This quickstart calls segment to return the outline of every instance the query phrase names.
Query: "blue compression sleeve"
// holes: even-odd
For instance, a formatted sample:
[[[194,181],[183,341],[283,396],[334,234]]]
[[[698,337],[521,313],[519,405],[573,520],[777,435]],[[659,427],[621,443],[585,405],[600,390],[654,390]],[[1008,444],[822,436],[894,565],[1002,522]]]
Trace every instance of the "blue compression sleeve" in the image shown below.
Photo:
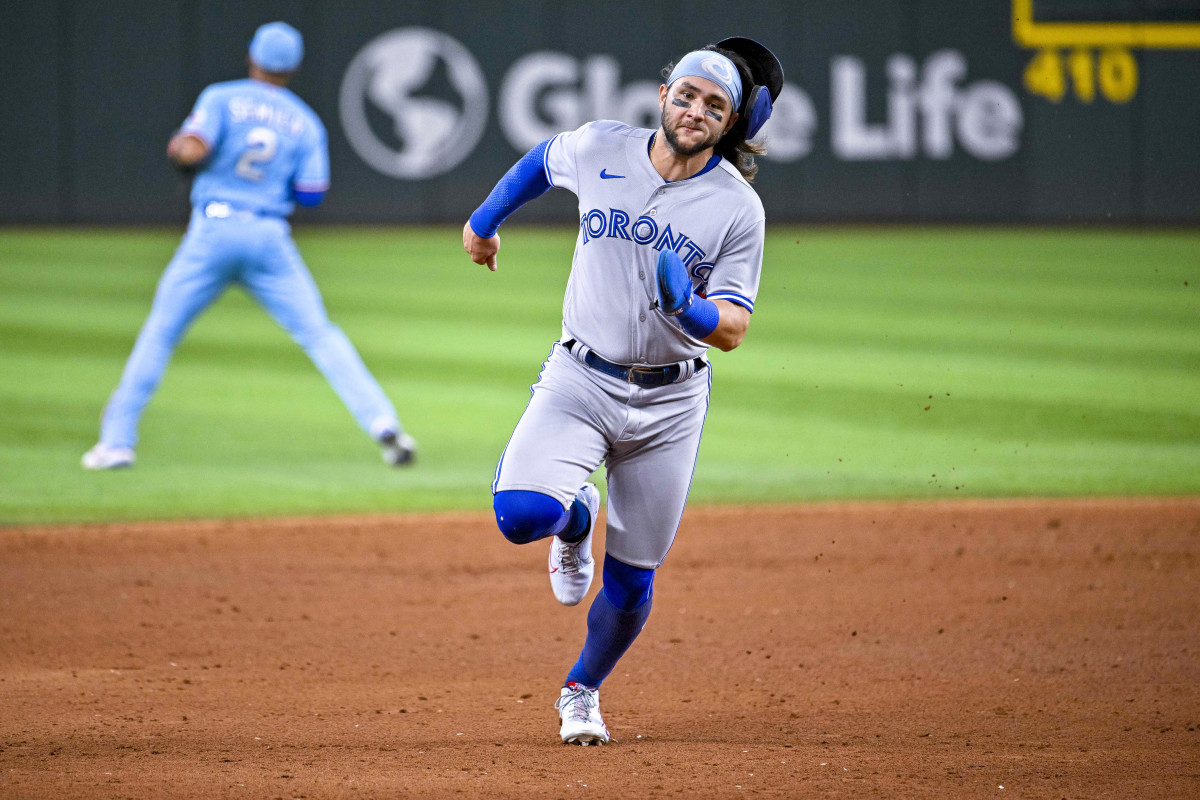
[[[677,317],[684,330],[697,339],[703,339],[715,331],[720,321],[719,309],[713,301],[694,295],[688,307]]]
[[[493,237],[502,223],[522,205],[542,195],[551,188],[544,161],[546,152],[552,139],[548,139],[534,147],[511,168],[500,180],[484,202],[470,217],[471,229],[481,238]]]

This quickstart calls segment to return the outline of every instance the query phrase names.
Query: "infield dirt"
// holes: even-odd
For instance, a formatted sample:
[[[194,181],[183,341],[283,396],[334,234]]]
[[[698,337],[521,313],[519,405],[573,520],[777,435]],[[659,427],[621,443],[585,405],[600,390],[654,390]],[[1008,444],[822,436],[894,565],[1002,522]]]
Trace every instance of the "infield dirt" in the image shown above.
[[[1167,500],[1015,501],[691,509],[657,582],[650,624],[602,690],[602,709],[615,741],[605,748],[559,745],[553,699],[583,640],[587,604],[567,609],[554,603],[545,574],[545,543],[520,548],[503,542],[487,514],[0,529],[0,798],[728,797],[967,798],[1195,798],[1200,792],[1200,499]]]

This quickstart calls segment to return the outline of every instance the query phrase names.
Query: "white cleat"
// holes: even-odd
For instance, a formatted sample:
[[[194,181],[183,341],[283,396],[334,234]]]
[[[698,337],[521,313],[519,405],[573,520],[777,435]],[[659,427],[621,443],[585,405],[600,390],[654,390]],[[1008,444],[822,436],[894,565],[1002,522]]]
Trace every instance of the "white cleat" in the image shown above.
[[[562,688],[560,696],[555,705],[561,719],[560,738],[564,744],[578,744],[584,746],[591,744],[602,745],[610,742],[610,735],[602,719],[599,708],[599,690],[590,688],[578,683],[573,682]]]
[[[399,467],[409,465],[415,460],[417,445],[416,440],[405,432],[398,433],[390,430],[383,433],[378,440],[381,447],[383,460],[390,465]]]
[[[90,470],[101,470],[125,468],[131,467],[135,461],[135,454],[133,448],[121,447],[111,447],[101,444],[97,444],[83,455],[81,463],[84,468]]]
[[[586,482],[576,496],[585,503],[590,515],[589,529],[586,536],[577,543],[565,543],[555,535],[552,540],[548,560],[549,576],[553,592],[557,600],[564,605],[573,606],[581,602],[588,592],[595,573],[595,564],[591,550],[592,540],[600,504],[600,493],[594,483]]]

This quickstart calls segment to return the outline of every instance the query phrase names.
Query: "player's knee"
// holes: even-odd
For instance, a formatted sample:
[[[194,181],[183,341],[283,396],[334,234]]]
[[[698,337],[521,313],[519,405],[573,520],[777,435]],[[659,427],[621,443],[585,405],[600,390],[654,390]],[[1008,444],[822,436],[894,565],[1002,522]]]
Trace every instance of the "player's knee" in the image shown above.
[[[603,568],[603,591],[613,606],[624,611],[633,611],[648,602],[652,596],[652,588],[655,570],[630,566],[614,558],[610,555],[606,555]]]
[[[566,512],[560,502],[551,496],[538,492],[522,490],[508,490],[497,492],[494,497],[494,509],[499,530],[510,541],[517,544],[524,544],[546,537]]]

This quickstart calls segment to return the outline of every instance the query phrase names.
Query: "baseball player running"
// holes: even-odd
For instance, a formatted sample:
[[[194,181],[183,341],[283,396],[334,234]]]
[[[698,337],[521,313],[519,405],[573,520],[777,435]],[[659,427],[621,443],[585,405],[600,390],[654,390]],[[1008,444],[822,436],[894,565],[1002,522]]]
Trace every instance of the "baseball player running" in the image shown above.
[[[308,354],[361,426],[382,448],[385,461],[396,466],[412,462],[417,444],[402,428],[394,408],[343,332],[329,321],[320,294],[291,237],[287,219],[296,204],[317,206],[328,186],[329,162],[325,127],[308,105],[286,87],[303,59],[303,41],[299,32],[284,22],[261,25],[249,45],[249,78],[211,85],[203,91],[181,129],[170,140],[166,155],[181,170],[197,172],[191,192],[192,214],[186,235],[160,280],[150,314],[144,324],[120,380],[103,413],[100,441],[81,458],[86,469],[114,469],[134,464],[139,419],[160,382],[172,354],[192,321],[232,283],[241,283]]]
[[[601,500],[597,487],[585,479],[604,461],[607,470],[608,506],[603,586],[590,606],[583,652],[568,673],[556,704],[563,743],[604,744],[611,738],[599,710],[599,687],[640,633],[650,613],[654,575],[670,549],[684,511],[710,397],[711,371],[704,357],[709,346],[732,351],[745,338],[758,289],[764,241],[764,211],[748,181],[757,171],[752,157],[763,150],[747,142],[765,123],[784,81],[780,62],[761,44],[739,36],[690,52],[665,69],[666,83],[659,88],[661,123],[655,132],[610,121],[593,122],[540,143],[513,166],[463,228],[463,245],[474,262],[496,270],[500,224],[517,208],[555,186],[577,194],[580,228],[564,302],[562,338],[555,343],[497,468],[493,488],[496,523],[507,540],[520,544],[550,537],[549,572],[553,593],[565,605],[579,604],[588,592],[596,567],[590,547]]]

